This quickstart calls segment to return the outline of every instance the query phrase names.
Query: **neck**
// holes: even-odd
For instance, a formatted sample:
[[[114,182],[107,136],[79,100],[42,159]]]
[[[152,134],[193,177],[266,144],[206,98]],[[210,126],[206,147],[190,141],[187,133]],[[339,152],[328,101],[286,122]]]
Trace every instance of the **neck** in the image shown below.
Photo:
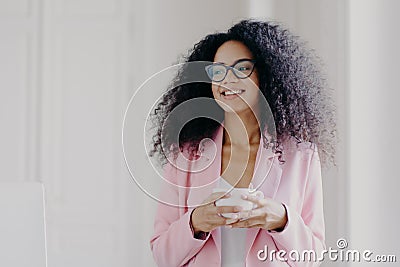
[[[229,145],[241,145],[258,144],[260,139],[260,130],[258,122],[256,117],[253,112],[249,109],[240,113],[225,112],[224,125],[224,144]]]

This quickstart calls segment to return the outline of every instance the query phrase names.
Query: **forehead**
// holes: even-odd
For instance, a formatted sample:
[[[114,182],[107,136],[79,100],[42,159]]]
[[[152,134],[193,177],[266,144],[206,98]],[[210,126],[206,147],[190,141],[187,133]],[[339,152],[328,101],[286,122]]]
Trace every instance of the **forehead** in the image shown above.
[[[214,58],[214,62],[220,62],[225,64],[230,65],[237,61],[238,59],[242,59],[244,58],[249,59],[253,59],[253,56],[250,50],[242,43],[238,41],[227,41],[219,47],[216,53]]]

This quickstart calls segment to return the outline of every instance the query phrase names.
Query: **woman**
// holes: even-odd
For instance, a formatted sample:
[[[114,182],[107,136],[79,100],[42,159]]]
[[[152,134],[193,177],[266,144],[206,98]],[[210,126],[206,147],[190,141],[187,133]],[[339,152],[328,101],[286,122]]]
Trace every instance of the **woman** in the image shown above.
[[[153,154],[158,152],[164,162],[174,156],[165,166],[164,178],[171,184],[162,190],[160,197],[169,201],[159,204],[155,220],[155,232],[150,242],[155,260],[159,266],[315,266],[320,264],[317,259],[301,259],[302,252],[313,250],[318,258],[325,248],[325,229],[324,225],[320,155],[324,163],[334,163],[335,127],[335,110],[318,67],[312,56],[297,39],[279,25],[267,22],[244,20],[235,25],[225,33],[210,34],[194,46],[186,62],[214,62],[204,67],[211,83],[200,83],[180,84],[166,93],[154,112],[158,125],[158,131],[154,138]],[[213,119],[201,117],[189,121],[182,129],[175,129],[173,120],[168,117],[181,104],[196,98],[207,98],[213,100]],[[230,194],[212,192],[215,187],[247,188],[255,185],[264,195],[263,199],[245,194],[242,198],[255,204],[251,211],[243,210],[238,206],[217,206],[216,201],[221,198],[229,198]],[[180,152],[188,159],[184,168],[177,167]],[[198,168],[202,158],[213,161],[205,168]],[[272,115],[277,129],[268,117],[268,107]],[[224,217],[221,213],[234,213],[231,218]],[[175,80],[180,81],[184,74],[184,69]],[[283,252],[279,254],[269,254],[274,250]],[[183,113],[190,113],[193,105]],[[264,98],[269,107],[262,103]]]

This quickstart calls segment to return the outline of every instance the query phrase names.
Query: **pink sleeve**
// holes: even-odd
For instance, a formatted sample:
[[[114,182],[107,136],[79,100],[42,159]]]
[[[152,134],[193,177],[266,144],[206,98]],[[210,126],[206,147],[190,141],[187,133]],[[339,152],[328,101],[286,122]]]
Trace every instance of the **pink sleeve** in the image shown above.
[[[194,234],[191,228],[190,219],[191,211],[188,211],[187,207],[178,207],[169,205],[159,202],[154,223],[154,233],[150,241],[150,245],[156,264],[161,267],[172,266],[184,266],[191,258],[197,254],[208,239],[210,235],[204,240],[194,238]],[[168,199],[168,203],[181,204],[183,198],[179,194],[178,186],[168,185],[163,188],[161,192],[161,199]],[[177,169],[168,162],[165,168],[165,178],[173,184],[177,184]]]
[[[287,212],[288,221],[284,229],[280,232],[271,232],[270,234],[276,242],[278,249],[284,250],[288,253],[292,250],[297,250],[301,256],[303,251],[310,250],[314,251],[317,259],[322,255],[322,251],[326,249],[325,240],[325,230],[323,210],[323,196],[320,159],[317,150],[315,150],[311,158],[309,168],[307,182],[302,210],[300,214],[294,209],[284,204]],[[317,266],[322,263],[317,260],[307,261],[292,261],[289,255],[286,255],[289,264],[295,266]]]

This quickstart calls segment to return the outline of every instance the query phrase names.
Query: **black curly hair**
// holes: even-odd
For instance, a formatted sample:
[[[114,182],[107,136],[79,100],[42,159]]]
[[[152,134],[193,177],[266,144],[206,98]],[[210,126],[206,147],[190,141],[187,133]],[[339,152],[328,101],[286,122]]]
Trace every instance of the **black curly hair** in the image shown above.
[[[310,146],[315,144],[318,148],[322,163],[332,163],[336,165],[335,159],[336,137],[336,110],[331,93],[321,72],[321,62],[315,55],[313,50],[307,49],[305,44],[278,23],[253,20],[243,20],[233,26],[226,32],[210,34],[196,44],[184,59],[184,62],[213,61],[217,50],[222,44],[230,40],[240,41],[248,47],[257,63],[257,70],[259,81],[259,89],[267,101],[271,110],[276,129],[276,136],[268,140],[263,134],[264,146],[272,144],[275,152],[280,154],[279,159],[283,164],[285,160],[281,157],[284,153],[283,142],[289,137],[294,137],[297,143],[310,142]],[[211,83],[201,82],[185,84],[180,83],[185,76],[185,68],[181,69],[172,83],[172,88],[165,93],[156,107],[152,116],[157,130],[153,138],[152,149],[148,155],[159,154],[160,160],[165,161],[171,152],[175,155],[184,149],[189,148],[191,156],[197,151],[200,141],[204,138],[212,138],[216,132],[224,118],[224,112],[215,101],[213,119],[202,117],[191,120],[180,130],[174,127],[175,123],[167,121],[168,116],[177,106],[186,101],[200,97],[213,98]],[[265,117],[261,122],[261,127],[272,124]],[[175,138],[179,135],[179,145]]]

